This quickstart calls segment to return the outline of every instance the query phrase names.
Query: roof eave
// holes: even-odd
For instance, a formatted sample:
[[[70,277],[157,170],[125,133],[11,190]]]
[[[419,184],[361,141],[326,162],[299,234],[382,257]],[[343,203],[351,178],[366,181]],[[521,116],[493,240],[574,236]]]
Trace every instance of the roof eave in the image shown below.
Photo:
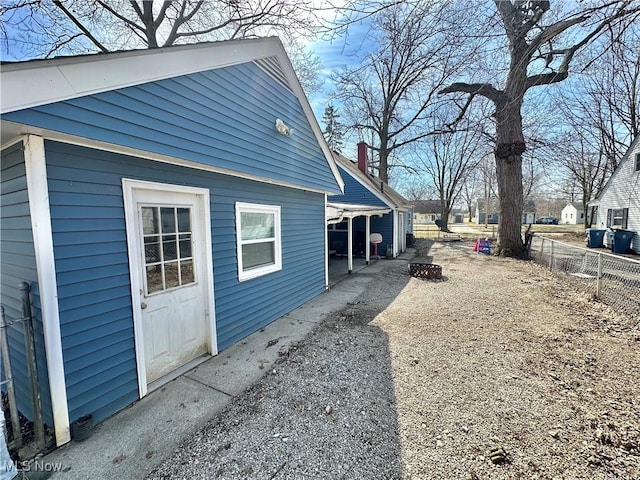
[[[297,76],[280,40],[276,37],[234,40],[175,46],[164,48],[129,51],[32,61],[4,65],[0,74],[0,114],[6,113],[141,84],[248,62],[274,56],[278,58],[294,93],[297,97],[333,175],[340,194],[344,192],[344,182]]]

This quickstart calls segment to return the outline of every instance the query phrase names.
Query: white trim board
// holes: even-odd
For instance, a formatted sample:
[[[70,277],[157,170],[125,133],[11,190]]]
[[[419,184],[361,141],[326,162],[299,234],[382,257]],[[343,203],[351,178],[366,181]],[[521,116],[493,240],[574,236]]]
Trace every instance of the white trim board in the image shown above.
[[[241,282],[249,280],[282,270],[282,248],[281,225],[281,205],[235,202],[236,245],[238,282]],[[242,222],[241,215],[246,212],[249,213],[260,213],[274,215],[274,263],[244,270],[243,261],[243,246],[252,243],[262,243],[260,239],[242,242]]]
[[[36,106],[160,80],[252,61],[271,56],[280,56],[282,48],[278,39],[270,38],[222,41],[160,48],[56,58],[2,65],[1,114]]]
[[[60,324],[56,274],[46,167],[44,141],[42,137],[31,135],[24,137],[24,155],[28,195],[41,306],[50,393],[53,413],[56,447],[71,441],[69,419]]]
[[[144,397],[148,392],[144,351],[141,312],[141,294],[144,283],[141,277],[142,267],[140,263],[141,254],[138,250],[138,240],[136,236],[137,209],[134,200],[134,190],[149,190],[163,192],[172,192],[196,195],[201,203],[203,217],[205,241],[204,252],[206,266],[207,264],[205,290],[208,295],[206,302],[208,349],[211,355],[216,355],[218,351],[216,331],[215,305],[210,207],[210,194],[208,189],[202,188],[135,180],[123,178],[122,182],[128,254],[135,342],[136,362],[138,378],[139,394],[140,398]]]

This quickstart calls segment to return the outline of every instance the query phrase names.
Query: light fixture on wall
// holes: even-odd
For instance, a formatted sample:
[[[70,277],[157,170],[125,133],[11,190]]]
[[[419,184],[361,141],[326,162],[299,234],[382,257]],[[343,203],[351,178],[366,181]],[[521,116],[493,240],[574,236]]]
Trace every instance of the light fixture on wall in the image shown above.
[[[285,123],[279,118],[277,118],[275,123],[275,127],[277,131],[281,134],[286,136],[290,136],[293,135],[293,129],[292,129],[285,125]]]

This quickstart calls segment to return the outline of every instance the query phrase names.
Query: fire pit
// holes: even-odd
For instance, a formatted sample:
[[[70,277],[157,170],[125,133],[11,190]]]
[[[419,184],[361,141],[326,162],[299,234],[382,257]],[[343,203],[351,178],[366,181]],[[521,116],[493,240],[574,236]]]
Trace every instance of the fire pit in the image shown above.
[[[413,277],[431,280],[436,279],[442,279],[442,269],[440,265],[433,264],[425,261],[413,261],[409,263],[409,272]]]

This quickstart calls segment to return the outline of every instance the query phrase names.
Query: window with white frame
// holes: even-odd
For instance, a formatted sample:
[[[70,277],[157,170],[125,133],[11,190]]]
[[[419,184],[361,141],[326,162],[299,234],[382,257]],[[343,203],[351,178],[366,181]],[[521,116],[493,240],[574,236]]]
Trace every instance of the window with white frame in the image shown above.
[[[612,212],[612,227],[618,227],[625,228],[624,221],[624,209],[613,209]]]
[[[640,153],[636,153],[635,158],[635,171],[638,172],[640,171]]]
[[[237,202],[236,208],[237,255],[238,259],[238,277],[240,281],[251,279],[282,269],[281,248],[281,229],[280,210],[278,206],[243,203]]]

